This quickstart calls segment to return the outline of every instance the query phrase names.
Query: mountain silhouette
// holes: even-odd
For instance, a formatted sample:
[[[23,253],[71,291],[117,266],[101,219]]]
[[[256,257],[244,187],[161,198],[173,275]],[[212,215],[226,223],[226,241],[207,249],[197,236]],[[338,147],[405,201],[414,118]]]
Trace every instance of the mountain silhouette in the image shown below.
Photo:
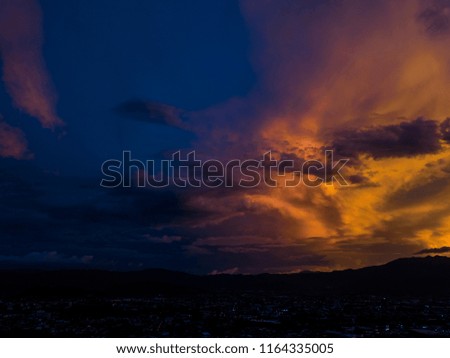
[[[200,276],[160,269],[153,269],[130,272],[120,272],[96,270],[57,270],[47,271],[25,270],[0,270],[0,297],[13,296],[50,296],[54,297],[81,296],[119,296],[126,297],[157,294],[161,293],[175,295],[221,292],[270,292],[312,296],[317,295],[414,295],[418,296],[431,295],[450,295],[450,258],[440,256],[407,258],[395,260],[384,265],[330,272],[304,272],[292,274],[226,275],[228,274]]]

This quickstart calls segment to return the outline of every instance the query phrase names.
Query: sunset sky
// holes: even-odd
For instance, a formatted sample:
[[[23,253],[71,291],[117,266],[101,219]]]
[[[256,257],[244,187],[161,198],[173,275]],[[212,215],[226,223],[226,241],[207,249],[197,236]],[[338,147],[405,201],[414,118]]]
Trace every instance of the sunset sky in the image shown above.
[[[418,254],[450,252],[450,75],[450,0],[223,0],[219,1],[131,0],[0,0],[0,267],[66,267],[129,270],[159,267],[196,273],[249,273],[358,268]],[[105,160],[122,157],[123,150],[130,150],[135,158],[161,160],[176,151],[195,151],[201,159],[259,159],[270,150],[276,159],[290,158],[301,164],[307,159],[321,160],[325,149],[333,149],[336,158],[350,159],[343,172],[350,185],[337,185],[241,188],[100,188],[101,166]]]

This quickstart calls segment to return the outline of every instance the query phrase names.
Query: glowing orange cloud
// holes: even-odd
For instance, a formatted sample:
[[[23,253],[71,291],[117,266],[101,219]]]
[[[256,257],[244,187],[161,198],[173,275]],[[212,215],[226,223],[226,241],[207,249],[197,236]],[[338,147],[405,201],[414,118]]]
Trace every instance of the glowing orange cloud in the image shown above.
[[[320,148],[332,145],[341,130],[353,130],[349,136],[364,133],[384,133],[392,136],[388,126],[400,126],[407,130],[430,119],[438,123],[450,116],[450,27],[450,4],[445,1],[423,0],[398,1],[380,0],[305,1],[245,0],[240,4],[253,38],[253,63],[262,83],[259,93],[254,93],[246,99],[253,105],[259,103],[258,119],[243,118],[252,130],[244,132],[255,150],[268,150],[303,157],[308,153],[320,153]],[[294,241],[305,246],[305,250],[324,253],[334,268],[382,263],[397,257],[410,255],[418,248],[450,245],[450,179],[450,146],[437,137],[435,145],[427,151],[392,149],[393,156],[388,151],[382,156],[360,153],[353,153],[358,163],[347,169],[346,174],[365,179],[346,187],[284,188],[245,194],[245,199],[258,211],[275,210],[286,219],[286,225],[279,224],[280,241],[288,247]],[[417,136],[426,135],[417,131]]]
[[[276,100],[276,120],[269,119],[261,131],[263,136],[280,137],[287,143],[297,146],[300,140],[307,143],[317,144],[324,141],[327,133],[343,126],[357,126],[397,123],[406,119],[414,119],[420,116],[442,120],[449,114],[450,78],[450,66],[448,60],[450,53],[450,37],[446,28],[432,26],[443,16],[447,17],[450,10],[443,1],[429,1],[415,0],[398,2],[392,1],[345,0],[316,3],[309,2],[309,8],[302,8],[307,2],[275,1],[243,1],[242,8],[252,28],[256,44],[255,66],[259,69],[266,88]]]
[[[220,226],[221,235],[207,242],[198,240],[196,250],[206,250],[213,244],[223,251],[251,250],[262,252],[277,247],[285,258],[295,249],[299,258],[289,264],[289,269],[303,268],[309,254],[322,254],[326,258],[322,263],[326,269],[354,267],[378,264],[431,247],[450,246],[450,144],[439,131],[440,123],[450,116],[450,7],[449,1],[421,0],[396,1],[386,0],[295,1],[285,0],[242,0],[241,7],[252,37],[252,59],[258,79],[258,88],[244,98],[237,98],[191,116],[191,127],[199,136],[198,147],[210,156],[212,152],[221,159],[259,157],[269,149],[277,156],[322,160],[323,148],[344,148],[353,163],[345,169],[345,178],[357,178],[344,187],[323,185],[319,187],[272,188],[262,187],[252,191],[236,191],[225,198],[200,194],[191,204],[195,208],[222,208],[215,218],[204,225]],[[237,250],[235,242],[242,244]]]

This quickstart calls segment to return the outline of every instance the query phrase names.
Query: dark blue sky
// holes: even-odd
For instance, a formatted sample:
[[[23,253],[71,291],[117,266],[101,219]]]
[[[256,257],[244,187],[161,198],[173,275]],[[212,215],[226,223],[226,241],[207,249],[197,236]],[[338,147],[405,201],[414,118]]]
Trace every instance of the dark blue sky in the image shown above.
[[[163,150],[188,147],[192,138],[191,134],[169,127],[133,121],[118,115],[114,109],[124,102],[136,99],[162,102],[187,110],[204,109],[225,101],[230,98],[247,94],[254,85],[255,79],[249,60],[249,43],[248,32],[236,1],[139,1],[50,1],[42,0],[41,4],[43,12],[44,38],[44,57],[58,94],[57,112],[66,124],[66,135],[59,138],[48,131],[43,131],[36,122],[23,119],[24,127],[31,151],[35,154],[35,164],[44,169],[68,175],[98,176],[101,163],[106,159],[119,156],[123,149],[131,149],[135,156],[149,159]],[[27,116],[13,108],[7,94],[2,90],[0,99],[4,116],[8,118]]]

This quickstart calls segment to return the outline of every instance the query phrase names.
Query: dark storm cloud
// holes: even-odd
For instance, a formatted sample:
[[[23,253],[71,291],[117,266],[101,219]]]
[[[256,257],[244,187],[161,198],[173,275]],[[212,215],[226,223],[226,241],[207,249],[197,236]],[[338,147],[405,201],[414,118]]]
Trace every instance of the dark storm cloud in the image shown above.
[[[201,273],[238,266],[241,273],[257,273],[262,271],[286,272],[302,268],[327,266],[328,262],[323,255],[312,253],[309,247],[289,240],[280,242],[279,228],[288,223],[279,211],[251,207],[239,198],[242,193],[232,188],[206,189],[180,189],[154,190],[135,188],[103,189],[92,181],[72,180],[52,174],[33,173],[30,165],[23,164],[20,168],[5,169],[0,176],[1,197],[0,208],[0,265],[68,267],[89,267],[125,270],[153,267],[161,267]]]
[[[186,237],[181,229],[175,235],[171,228],[175,222],[190,220],[199,215],[193,210],[186,207],[183,196],[171,191],[125,190],[109,191],[99,188],[97,183],[60,177],[33,170],[32,165],[8,166],[3,159],[0,174],[0,249],[2,253],[0,261],[35,264],[49,261],[74,266],[82,259],[81,263],[97,267],[124,269],[141,264],[148,266],[168,267],[173,264],[181,263],[181,241]],[[41,256],[34,253],[57,253],[41,260]],[[177,235],[181,238],[178,240],[172,239]]]
[[[450,118],[448,118],[441,122],[440,127],[442,138],[444,140],[447,142],[450,142]]]
[[[419,20],[423,22],[427,32],[431,35],[435,35],[446,34],[450,33],[450,0],[435,0],[434,2],[419,14]]]
[[[410,157],[418,155],[434,153],[438,152],[441,148],[440,140],[441,136],[438,124],[436,121],[419,118],[409,122],[401,122],[400,124],[374,127],[365,129],[349,130],[343,132],[339,132],[333,142],[333,147],[339,156],[355,157],[359,154],[366,154],[376,159],[391,157]]]
[[[235,235],[243,230],[235,226],[229,227],[226,221],[235,216],[239,219],[245,210],[244,206],[234,203],[236,192],[231,189],[208,190],[188,189],[182,191],[176,188],[155,190],[131,188],[109,190],[98,187],[98,181],[72,179],[34,170],[31,164],[22,164],[9,167],[2,160],[3,167],[0,173],[0,240],[0,264],[35,265],[55,265],[71,267],[86,265],[93,267],[115,269],[137,269],[143,267],[161,267],[207,273],[216,267],[217,258],[197,263],[189,248],[196,239],[213,235]],[[216,204],[210,205],[214,199]]]
[[[431,254],[435,254],[446,253],[450,252],[450,247],[444,246],[445,247],[435,248],[430,248],[421,250],[415,253],[414,255]]]
[[[439,201],[445,193],[449,185],[448,177],[445,176],[440,178],[434,178],[430,181],[422,182],[419,181],[416,185],[410,186],[403,186],[389,194],[386,198],[385,202],[382,206],[384,210],[393,210],[421,205],[425,204],[431,200]]]
[[[125,117],[129,117],[138,120],[149,123],[169,126],[184,129],[188,128],[181,118],[183,111],[173,106],[154,101],[130,100],[119,105],[116,109],[117,113]]]
[[[92,223],[110,223],[125,222],[131,225],[147,225],[151,224],[156,225],[169,222],[179,217],[188,217],[190,213],[185,206],[182,196],[179,195],[172,191],[143,190],[135,189],[120,189],[108,192],[107,190],[97,189],[96,194],[98,201],[94,202],[88,200],[78,203],[70,203],[46,204],[45,209],[50,218],[62,221],[79,221],[85,224]]]
[[[368,178],[364,176],[359,174],[357,174],[349,176],[349,179],[350,183],[355,184],[365,184],[369,182],[369,180]]]

